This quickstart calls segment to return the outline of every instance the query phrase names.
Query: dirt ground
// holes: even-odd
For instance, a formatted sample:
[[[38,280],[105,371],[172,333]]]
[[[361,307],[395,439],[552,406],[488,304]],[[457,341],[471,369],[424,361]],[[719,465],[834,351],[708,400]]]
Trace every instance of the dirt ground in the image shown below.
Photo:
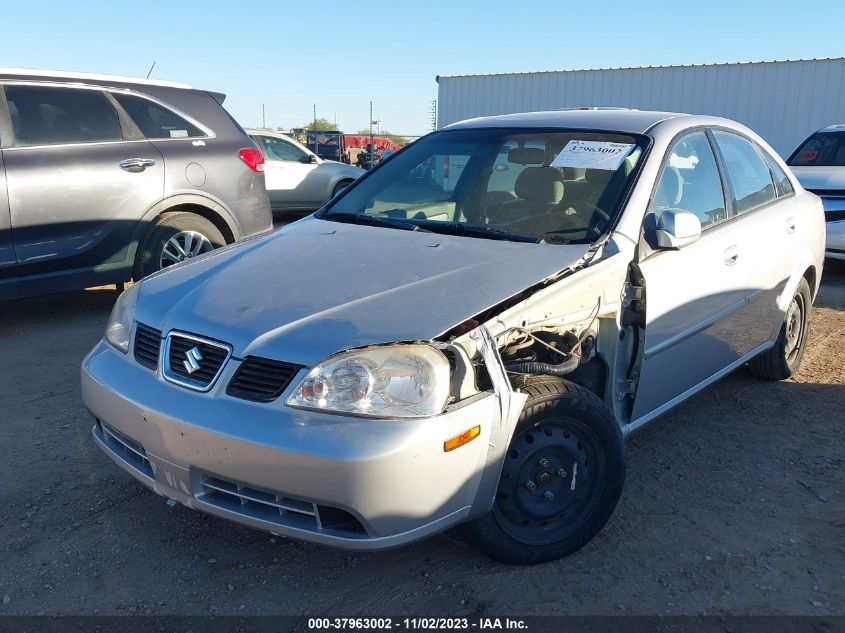
[[[0,614],[267,614],[402,615],[615,614],[845,614],[845,266],[829,262],[813,316],[812,332],[802,371],[795,380],[769,385],[740,370],[662,418],[629,442],[629,474],[622,500],[609,524],[587,548],[564,560],[527,569],[493,564],[450,532],[399,550],[370,554],[352,554],[281,539],[177,506],[142,488],[100,452],[90,438],[91,423],[79,396],[78,370],[81,359],[100,336],[116,293],[102,289],[0,305]]]

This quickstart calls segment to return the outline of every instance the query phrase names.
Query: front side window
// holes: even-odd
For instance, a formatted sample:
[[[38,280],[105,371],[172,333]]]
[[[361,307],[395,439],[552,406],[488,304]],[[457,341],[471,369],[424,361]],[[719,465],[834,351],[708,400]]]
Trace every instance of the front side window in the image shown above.
[[[305,152],[291,143],[284,140],[268,136],[259,137],[260,145],[264,151],[267,160],[288,161],[294,161],[303,162],[308,156]]]
[[[642,136],[610,132],[605,133],[571,130],[497,129],[441,131],[418,140],[371,174],[317,216],[327,220],[373,224],[494,239],[537,242],[590,243],[606,232],[620,212],[623,200],[639,168],[648,139]]]
[[[126,111],[136,124],[146,138],[153,139],[200,137],[205,135],[200,129],[169,109],[145,98],[123,93],[113,93],[114,97]]]
[[[845,166],[845,132],[818,132],[809,137],[793,154],[787,162],[791,166]]]
[[[717,129],[714,133],[715,139],[724,160],[728,178],[732,187],[735,200],[737,213],[742,214],[772,201],[776,199],[776,193],[770,170],[753,143],[747,139],[736,134]]]
[[[716,161],[706,134],[702,131],[696,131],[687,135],[676,141],[670,149],[663,167],[652,199],[651,210],[658,215],[663,211],[669,209],[678,209],[692,212],[698,217],[703,228],[727,219],[724,193]]]
[[[5,85],[5,94],[11,110],[17,113],[11,118],[17,146],[26,146],[111,141],[122,140],[122,135],[117,113],[103,93],[97,90],[17,85]]]

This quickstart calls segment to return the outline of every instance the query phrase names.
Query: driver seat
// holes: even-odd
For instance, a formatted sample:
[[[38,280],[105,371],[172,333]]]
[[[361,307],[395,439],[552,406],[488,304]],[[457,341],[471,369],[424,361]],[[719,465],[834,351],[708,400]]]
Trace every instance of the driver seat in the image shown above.
[[[550,167],[526,167],[518,176],[514,185],[514,192],[518,198],[506,201],[487,210],[488,222],[493,224],[513,221],[548,212],[559,204],[563,198],[564,192],[564,185],[562,177],[558,169]]]

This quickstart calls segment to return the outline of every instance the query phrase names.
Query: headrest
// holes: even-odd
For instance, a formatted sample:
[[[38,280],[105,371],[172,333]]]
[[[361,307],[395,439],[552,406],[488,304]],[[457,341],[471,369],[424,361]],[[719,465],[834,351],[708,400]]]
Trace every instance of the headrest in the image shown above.
[[[540,165],[544,163],[546,158],[546,154],[544,150],[539,148],[513,148],[508,153],[508,162],[514,164],[520,164],[524,165],[529,164],[535,164]]]
[[[673,166],[667,165],[662,176],[654,197],[654,206],[658,208],[674,208],[680,203],[683,196],[684,181],[679,169]]]
[[[527,167],[520,173],[515,182],[514,191],[519,198],[528,201],[542,203],[558,203],[563,199],[564,187],[560,173],[557,169],[550,167]]]

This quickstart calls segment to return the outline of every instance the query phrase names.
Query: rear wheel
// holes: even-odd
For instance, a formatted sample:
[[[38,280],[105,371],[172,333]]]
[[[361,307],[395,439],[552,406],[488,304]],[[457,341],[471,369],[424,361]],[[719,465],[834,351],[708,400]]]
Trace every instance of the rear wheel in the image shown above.
[[[490,512],[468,525],[471,540],[494,559],[511,564],[534,564],[564,557],[580,549],[600,531],[614,510],[622,491],[626,467],[625,449],[619,426],[598,398],[586,389],[565,380],[547,379],[524,388],[529,398],[522,413],[505,459],[493,508]]]
[[[810,315],[812,302],[810,288],[807,280],[802,278],[790,304],[787,310],[783,325],[774,346],[752,359],[749,363],[749,369],[757,376],[774,381],[781,380],[791,377],[798,371],[805,352],[806,342],[809,331]]]
[[[226,243],[222,234],[214,224],[202,216],[188,212],[164,213],[156,219],[146,233],[140,244],[133,277],[137,280],[162,269],[210,251]]]

